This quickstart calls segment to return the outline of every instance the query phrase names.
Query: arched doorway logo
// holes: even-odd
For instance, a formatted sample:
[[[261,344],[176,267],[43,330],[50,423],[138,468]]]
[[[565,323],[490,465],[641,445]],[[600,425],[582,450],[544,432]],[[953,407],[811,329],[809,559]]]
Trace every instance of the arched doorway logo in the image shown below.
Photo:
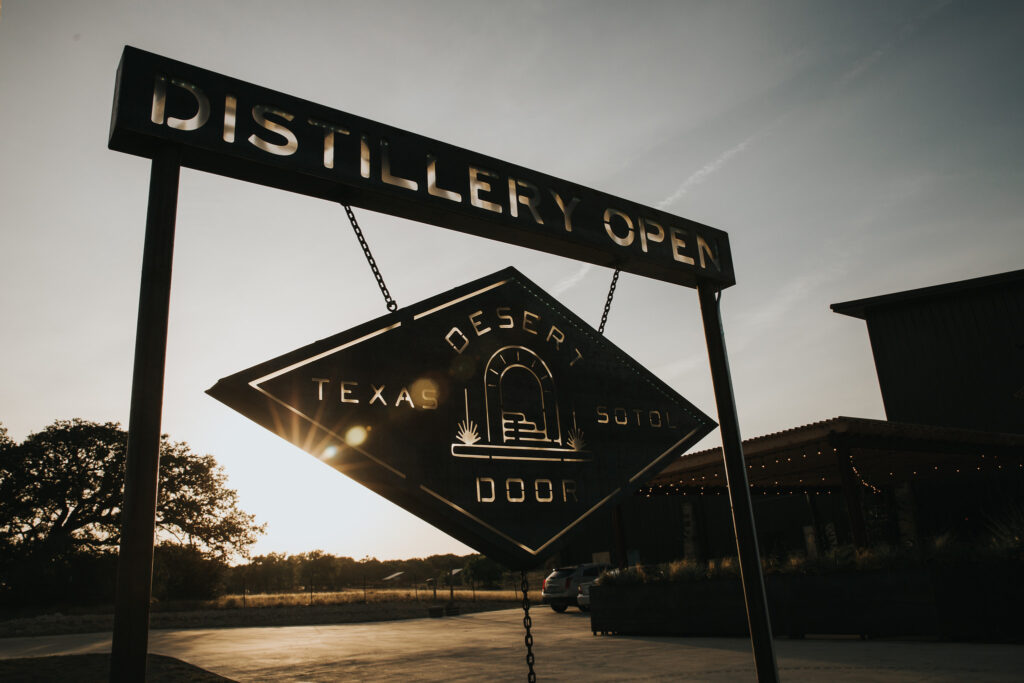
[[[484,384],[487,438],[490,443],[506,445],[526,445],[561,444],[561,428],[554,379],[547,364],[533,350],[520,346],[506,346],[496,351],[487,362],[484,372]]]

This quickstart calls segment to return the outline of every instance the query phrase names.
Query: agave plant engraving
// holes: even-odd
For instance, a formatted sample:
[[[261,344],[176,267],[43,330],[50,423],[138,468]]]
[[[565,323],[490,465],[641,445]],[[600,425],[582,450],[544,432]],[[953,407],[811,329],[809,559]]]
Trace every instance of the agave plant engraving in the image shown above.
[[[586,443],[583,437],[583,432],[577,427],[575,426],[569,431],[568,436],[567,444],[573,451],[580,451],[584,450]]]
[[[456,435],[459,441],[464,444],[471,445],[480,441],[477,425],[471,420],[467,418],[458,423],[458,430]]]

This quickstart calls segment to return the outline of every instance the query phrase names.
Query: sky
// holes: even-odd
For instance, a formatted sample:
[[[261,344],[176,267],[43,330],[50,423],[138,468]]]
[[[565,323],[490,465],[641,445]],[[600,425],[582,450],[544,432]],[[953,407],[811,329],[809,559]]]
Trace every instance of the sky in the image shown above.
[[[722,310],[742,435],[753,437],[840,415],[885,418],[864,323],[830,312],[828,304],[1022,268],[1024,252],[1024,5],[1012,2],[853,2],[812,0],[760,2],[434,2],[94,1],[6,0],[0,10],[0,419],[17,441],[61,418],[127,422],[150,162],[106,149],[115,71],[126,44],[453,144],[695,220],[729,233],[738,284],[722,293]],[[254,553],[324,551],[340,555],[386,559],[472,551],[204,394],[217,379],[387,313],[343,210],[332,203],[183,168],[179,194],[162,428],[171,438],[216,456],[244,508],[268,526]],[[392,295],[403,306],[512,265],[596,327],[613,273],[604,268],[366,211],[356,212]],[[606,330],[608,338],[711,416],[716,412],[696,293],[689,289],[624,273],[620,279]],[[718,446],[717,431],[696,447]]]

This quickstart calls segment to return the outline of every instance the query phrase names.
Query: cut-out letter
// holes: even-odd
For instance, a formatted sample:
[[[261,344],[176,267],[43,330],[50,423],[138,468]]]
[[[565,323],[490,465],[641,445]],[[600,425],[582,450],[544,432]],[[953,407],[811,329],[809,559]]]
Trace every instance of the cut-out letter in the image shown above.
[[[693,266],[695,262],[693,258],[682,252],[688,247],[685,238],[688,236],[686,232],[678,228],[672,227],[670,230],[671,249],[674,260]]]
[[[606,231],[610,238],[617,244],[621,246],[630,246],[633,242],[635,238],[635,231],[632,220],[626,213],[613,208],[607,208],[604,213],[604,223]],[[625,223],[627,231],[624,237],[618,235],[612,227],[612,217],[618,217]]]
[[[437,184],[437,176],[436,171],[437,159],[432,155],[427,155],[427,186],[428,194],[456,202],[462,202],[462,195],[457,192],[439,187]]]
[[[334,168],[334,137],[335,133],[345,135],[349,135],[349,131],[337,126],[311,118],[307,120],[309,124],[322,129],[324,134],[323,163],[324,167],[330,169]]]
[[[329,382],[329,379],[319,378],[312,378],[313,382],[317,383],[318,387],[318,400],[321,401],[323,400],[323,385]]]
[[[469,338],[457,327],[453,327],[444,338],[454,350],[460,355],[469,345]],[[462,340],[460,346],[453,342],[453,338],[456,334],[460,336]]]
[[[537,209],[540,197],[540,193],[537,187],[525,181],[508,178],[510,216],[518,218],[518,205],[523,204],[529,209],[535,222],[539,225],[543,225],[544,223]],[[529,195],[518,194],[519,189],[529,191]]]
[[[488,477],[476,477],[476,486],[477,502],[482,502],[487,503],[494,502],[496,498],[495,493],[495,483],[493,479]],[[484,493],[484,487],[486,487],[486,493]]]
[[[713,252],[710,245],[702,236],[698,235],[697,238],[697,244],[700,266],[703,269],[707,268],[705,257],[713,264],[716,270],[721,271],[721,266],[718,259]]]
[[[639,231],[641,242],[641,248],[643,252],[648,252],[648,242],[659,243],[663,242],[666,236],[665,229],[658,223],[650,219],[639,217]],[[650,228],[654,229],[653,233]]]
[[[563,215],[564,219],[564,228],[566,232],[572,232],[572,213],[579,204],[581,200],[576,197],[572,198],[567,206],[560,195],[555,190],[550,190],[551,193]]]
[[[151,122],[160,125],[164,123],[166,103],[166,87],[168,81],[173,85],[189,92],[196,101],[197,109],[195,114],[189,119],[184,119],[173,117],[167,117],[166,124],[171,128],[184,131],[190,131],[200,129],[207,121],[210,114],[210,106],[208,98],[197,86],[177,79],[167,77],[161,74],[156,76],[154,87],[151,115]]]
[[[525,490],[525,483],[523,479],[517,478],[508,478],[506,481],[506,498],[508,502],[519,503],[524,502],[526,497]],[[519,491],[513,495],[513,486],[517,486]]]
[[[288,113],[267,105],[255,105],[252,109],[252,116],[256,123],[268,131],[279,135],[285,139],[286,143],[282,145],[269,142],[253,134],[249,136],[248,141],[257,148],[272,154],[280,156],[289,156],[296,152],[298,145],[298,141],[295,135],[290,129],[278,122],[268,119],[268,115],[276,116],[290,122],[294,119],[294,115]]]
[[[354,381],[342,381],[340,389],[340,399],[342,403],[349,403],[358,404],[359,400],[355,398],[350,398],[350,394],[352,393],[352,387],[358,386],[358,383]]]
[[[391,173],[390,154],[390,143],[386,140],[381,140],[381,180],[386,183],[414,191],[418,190],[418,183],[413,180],[396,176]]]
[[[480,198],[480,192],[492,192],[492,186],[489,180],[497,180],[498,176],[491,172],[473,166],[469,166],[469,187],[471,204],[476,207],[481,208],[498,213],[502,213],[503,207],[499,204]]]
[[[224,117],[222,138],[225,142],[232,143],[235,141],[237,98],[233,95],[229,94],[225,96],[225,113]]]

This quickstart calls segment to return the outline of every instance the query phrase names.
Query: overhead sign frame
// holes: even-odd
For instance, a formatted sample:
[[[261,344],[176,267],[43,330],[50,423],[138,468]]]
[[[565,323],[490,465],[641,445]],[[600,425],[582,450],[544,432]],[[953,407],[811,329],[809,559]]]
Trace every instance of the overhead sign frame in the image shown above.
[[[723,456],[756,669],[759,681],[779,680],[720,312],[720,292],[736,282],[727,234],[722,231],[569,182],[147,52],[126,45],[118,68],[108,148],[152,159],[140,292],[125,472],[125,489],[111,662],[111,681],[136,681],[145,679],[162,403],[173,246],[180,168],[184,166],[365,208],[695,288],[699,297],[723,445]],[[303,129],[302,139],[289,125],[295,120]],[[319,130],[319,144],[307,142]]]
[[[184,166],[351,205],[691,287],[701,279],[722,289],[736,283],[727,233],[710,226],[476,152],[127,46],[118,70],[108,147],[151,159],[163,145],[174,145]]]

